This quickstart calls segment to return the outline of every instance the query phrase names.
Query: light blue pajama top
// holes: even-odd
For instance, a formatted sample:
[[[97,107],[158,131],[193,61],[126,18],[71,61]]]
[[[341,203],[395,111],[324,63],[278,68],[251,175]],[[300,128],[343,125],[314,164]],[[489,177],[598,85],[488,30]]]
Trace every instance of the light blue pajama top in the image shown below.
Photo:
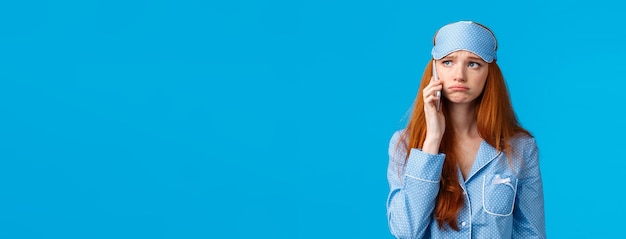
[[[402,130],[393,134],[389,146],[389,161],[387,174],[390,190],[387,201],[387,215],[391,233],[397,238],[444,238],[448,239],[459,238],[545,238],[544,205],[542,182],[539,165],[537,145],[533,137],[519,136],[512,139],[512,165],[508,162],[505,154],[498,151],[483,140],[470,171],[465,181],[459,169],[458,173],[459,181],[464,192],[464,204],[458,215],[459,231],[455,231],[446,225],[444,229],[440,229],[433,215],[437,197],[445,154],[429,154],[415,148],[411,149],[407,163],[403,170],[399,171],[406,154],[404,149],[396,147]]]

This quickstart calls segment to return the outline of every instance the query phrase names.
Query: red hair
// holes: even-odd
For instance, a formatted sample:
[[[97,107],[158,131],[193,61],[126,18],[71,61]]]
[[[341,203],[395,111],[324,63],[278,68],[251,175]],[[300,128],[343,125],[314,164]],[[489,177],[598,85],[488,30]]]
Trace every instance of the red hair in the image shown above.
[[[483,92],[474,102],[476,106],[475,114],[479,136],[496,149],[510,155],[512,150],[508,143],[513,136],[520,133],[531,134],[521,127],[514,113],[504,78],[495,60],[488,67],[488,74]],[[441,176],[440,187],[436,201],[436,207],[433,213],[441,229],[446,223],[453,229],[458,231],[457,216],[464,203],[463,194],[457,175],[457,162],[458,158],[455,145],[461,143],[454,141],[454,130],[446,129],[439,147],[439,152],[446,154]],[[423,74],[417,97],[414,103],[412,113],[407,126],[400,138],[404,152],[409,152],[411,148],[422,148],[426,135],[426,124],[424,110],[423,90],[429,83],[431,78],[433,61],[430,60]],[[446,119],[446,124],[450,125],[449,113],[445,101],[440,107]],[[403,163],[403,168],[409,158],[407,153]]]

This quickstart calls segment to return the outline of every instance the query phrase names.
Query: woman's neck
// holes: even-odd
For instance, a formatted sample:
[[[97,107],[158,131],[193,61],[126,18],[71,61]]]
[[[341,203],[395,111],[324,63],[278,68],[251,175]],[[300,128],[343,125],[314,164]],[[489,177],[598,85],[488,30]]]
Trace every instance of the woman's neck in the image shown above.
[[[479,137],[477,127],[477,122],[475,116],[475,112],[476,106],[472,103],[467,104],[454,104],[450,105],[449,115],[451,124],[457,138],[464,138],[462,139]]]

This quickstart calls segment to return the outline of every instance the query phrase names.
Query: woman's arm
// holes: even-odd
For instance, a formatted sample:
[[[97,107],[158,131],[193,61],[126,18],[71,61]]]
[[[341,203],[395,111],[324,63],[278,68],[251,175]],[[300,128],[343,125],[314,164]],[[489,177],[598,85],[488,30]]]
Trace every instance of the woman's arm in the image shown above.
[[[435,155],[425,153],[418,149],[411,149],[407,163],[405,167],[402,166],[406,154],[402,146],[397,147],[400,136],[400,130],[393,135],[389,145],[389,162],[387,175],[390,188],[390,192],[387,201],[387,211],[388,221],[391,233],[397,238],[422,238],[428,234],[428,230],[436,203],[436,198],[440,185],[441,173],[445,157],[444,153]]]
[[[518,186],[515,203],[515,207],[513,215],[513,238],[546,238],[544,210],[544,200],[542,182],[538,158],[538,150],[537,145],[534,139],[524,140],[525,149],[523,153],[523,164],[521,165],[523,169],[520,173],[520,178],[518,182]]]

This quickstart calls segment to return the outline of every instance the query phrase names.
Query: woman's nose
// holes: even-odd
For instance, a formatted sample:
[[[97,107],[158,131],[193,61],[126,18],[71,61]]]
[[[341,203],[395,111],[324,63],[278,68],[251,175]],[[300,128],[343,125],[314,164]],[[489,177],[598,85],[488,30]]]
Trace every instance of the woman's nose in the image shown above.
[[[453,81],[464,82],[465,82],[465,74],[464,69],[462,66],[458,65],[453,68],[452,77],[453,77]]]

